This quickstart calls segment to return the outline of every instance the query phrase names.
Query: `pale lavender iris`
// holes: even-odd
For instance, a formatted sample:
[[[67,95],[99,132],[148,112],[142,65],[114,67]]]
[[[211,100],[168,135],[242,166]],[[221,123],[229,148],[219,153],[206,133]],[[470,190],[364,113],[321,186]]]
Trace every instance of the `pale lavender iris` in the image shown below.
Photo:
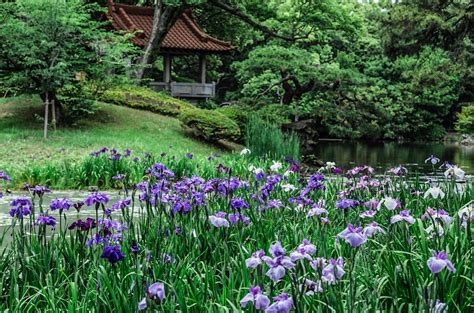
[[[249,302],[253,303],[256,310],[264,310],[269,306],[270,302],[269,298],[265,295],[263,293],[260,287],[258,286],[251,286],[248,294],[243,297],[240,302],[241,308],[245,308]]]
[[[253,253],[251,257],[246,260],[246,264],[247,268],[255,268],[261,264],[262,264],[263,260],[262,258],[265,256],[265,253],[263,249],[262,249]]]
[[[149,286],[147,290],[148,296],[153,300],[160,300],[162,303],[165,297],[165,291],[164,284],[159,282],[156,282]]]
[[[432,252],[433,256],[428,259],[427,264],[430,270],[433,274],[436,274],[440,272],[445,268],[454,273],[456,270],[450,260],[448,260],[448,257],[445,251],[441,250],[438,254],[437,252],[433,250]]]
[[[274,302],[274,303],[265,310],[265,313],[286,313],[290,312],[293,306],[293,301],[291,297],[290,298],[288,294],[284,293],[283,293],[273,298]]]
[[[371,209],[366,211],[365,211],[359,214],[360,217],[363,218],[372,218],[376,215],[377,211]]]
[[[432,155],[426,159],[425,162],[426,163],[430,162],[433,165],[435,165],[440,162],[440,159],[437,157],[433,155]]]
[[[375,210],[378,207],[379,201],[374,198],[371,199],[371,200],[364,202],[364,207],[365,207],[371,210]]]
[[[413,224],[415,223],[415,219],[410,215],[410,211],[408,210],[404,210],[399,213],[395,215],[390,218],[390,223],[393,224],[403,221],[407,222],[409,224]]]
[[[377,222],[372,222],[364,227],[363,231],[364,233],[367,237],[371,237],[374,235],[379,234],[377,233],[383,234],[386,232],[379,226]]]
[[[421,220],[425,220],[430,219],[436,220],[438,219],[442,221],[444,225],[449,225],[452,221],[453,218],[444,210],[442,209],[436,210],[432,208],[427,208],[425,212],[421,217]]]
[[[310,296],[314,295],[317,293],[321,293],[324,291],[322,287],[322,283],[321,281],[315,282],[311,280],[307,279],[305,279],[303,287],[305,291],[305,295]]]
[[[266,256],[261,257],[270,268],[267,272],[266,275],[271,278],[274,282],[278,281],[285,276],[286,269],[291,269],[295,267],[295,265],[289,257],[285,255],[285,248],[284,250],[279,241],[274,244],[270,246],[269,252],[273,258]]]
[[[346,229],[341,232],[337,235],[337,238],[341,238],[343,239],[354,248],[358,247],[365,243],[367,241],[367,237],[365,233],[364,232],[362,227],[355,227],[351,224],[349,224]]]
[[[343,257],[340,257],[336,259],[331,258],[326,266],[323,268],[322,273],[322,280],[327,283],[331,284],[335,284],[338,280],[340,280],[345,273],[344,268],[344,262],[342,258]]]
[[[347,209],[356,207],[358,204],[358,202],[356,200],[344,198],[336,201],[336,208],[341,209]]]
[[[224,217],[226,217],[226,213],[221,211],[209,216],[209,220],[212,225],[218,228],[224,227],[228,227],[230,226],[229,221]]]
[[[324,207],[324,202],[320,201],[317,202],[317,203],[313,205],[311,209],[308,211],[307,216],[307,217],[320,216],[318,215],[328,214],[328,212]]]
[[[312,260],[312,256],[316,251],[316,249],[315,245],[311,244],[309,240],[305,239],[304,239],[302,243],[298,246],[296,250],[290,253],[290,257],[293,262],[302,259]]]

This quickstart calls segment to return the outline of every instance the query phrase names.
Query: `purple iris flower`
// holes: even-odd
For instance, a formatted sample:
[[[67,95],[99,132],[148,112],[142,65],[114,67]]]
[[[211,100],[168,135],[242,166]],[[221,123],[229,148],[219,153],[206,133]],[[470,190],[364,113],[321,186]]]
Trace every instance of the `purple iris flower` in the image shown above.
[[[145,310],[147,307],[146,297],[143,297],[141,301],[138,304],[138,310]]]
[[[253,268],[251,269],[258,267],[261,263],[262,265],[263,259],[262,259],[265,255],[265,253],[263,249],[262,249],[253,253],[251,257],[246,260],[246,264],[247,268]]]
[[[295,265],[289,257],[285,256],[285,250],[281,245],[281,243],[277,241],[276,243],[270,246],[269,252],[273,258],[267,256],[261,257],[270,268],[267,272],[266,275],[271,278],[274,282],[279,281],[285,274],[287,269],[291,269],[295,267]]]
[[[129,157],[131,154],[131,150],[127,148],[127,149],[124,150],[124,156]]]
[[[51,191],[50,189],[44,186],[38,185],[33,188],[30,188],[30,190],[33,194],[34,195],[38,195],[36,196],[41,197],[45,194],[43,193],[50,193]]]
[[[339,175],[337,174],[342,174],[343,172],[342,168],[339,167],[335,167],[331,169],[332,174]]]
[[[260,287],[258,286],[251,286],[249,290],[249,293],[242,298],[240,302],[241,308],[245,308],[249,302],[253,303],[256,310],[264,310],[269,306],[270,302],[269,298],[265,295],[263,293]]]
[[[426,159],[425,162],[426,163],[430,162],[433,165],[435,165],[440,162],[440,159],[437,157],[433,155],[432,155]]]
[[[317,203],[313,205],[311,209],[308,211],[307,216],[307,217],[320,216],[318,215],[328,214],[328,212],[324,207],[324,202],[322,201],[318,201]]]
[[[314,295],[317,293],[321,293],[325,290],[323,290],[321,281],[315,282],[311,280],[307,279],[305,279],[304,284],[302,287],[306,290],[305,295],[310,296]]]
[[[155,282],[148,287],[147,292],[150,299],[155,300],[160,300],[162,303],[165,298],[165,291],[164,284],[159,282]]]
[[[127,199],[120,200],[113,204],[111,208],[113,212],[114,211],[115,211],[123,209],[127,207],[131,204],[131,199],[129,198],[125,198]]]
[[[9,181],[11,181],[10,177],[5,173],[7,172],[1,171],[0,172],[0,180]]]
[[[302,259],[312,260],[312,255],[316,252],[316,248],[315,245],[311,244],[309,240],[305,239],[304,239],[302,243],[298,246],[296,250],[290,253],[290,257],[293,262]]]
[[[72,206],[73,205],[71,201],[68,199],[64,198],[60,199],[56,198],[57,199],[52,200],[50,204],[50,207],[52,211],[58,210],[61,212],[64,210],[69,210]]]
[[[323,268],[322,273],[322,280],[327,283],[331,284],[335,284],[345,273],[344,268],[344,262],[342,258],[343,257],[340,257],[336,259],[331,258],[326,266]]]
[[[268,307],[265,311],[265,313],[289,313],[291,310],[293,306],[293,301],[291,297],[289,297],[289,295],[285,293],[281,293],[281,294],[273,298],[274,302],[273,304]]]
[[[224,212],[221,211],[209,216],[209,220],[212,225],[218,228],[224,227],[228,227],[230,226],[229,221],[225,218],[227,214]]]
[[[371,199],[371,200],[364,202],[364,207],[369,208],[367,209],[373,210],[377,209],[378,205],[379,205],[379,201],[374,198]]]
[[[230,207],[234,210],[238,210],[245,209],[249,208],[249,206],[247,202],[241,198],[232,198],[230,202]]]
[[[456,270],[450,260],[448,260],[448,256],[444,250],[441,250],[438,254],[437,252],[433,250],[432,252],[433,256],[428,259],[427,264],[430,270],[433,274],[436,274],[440,272],[445,268],[454,273]]]
[[[191,153],[186,153],[185,156],[186,158],[191,159],[193,158],[193,154]]]
[[[87,197],[84,202],[87,206],[91,206],[94,204],[103,204],[103,205],[107,204],[110,199],[108,195],[104,193],[94,192],[87,196]]]
[[[118,181],[120,181],[124,180],[125,176],[124,174],[118,174],[114,176],[113,175],[112,180]]]
[[[9,212],[9,213],[11,217],[15,217],[21,219],[25,216],[27,216],[31,213],[32,207],[32,203],[30,199],[28,198],[21,197],[9,202],[12,207]]]
[[[124,259],[124,255],[121,249],[120,245],[110,246],[112,245],[106,245],[100,258],[104,258],[108,260],[111,264],[115,264],[115,263]]]
[[[373,223],[370,223],[364,227],[363,232],[367,237],[372,237],[372,236],[377,234],[378,233],[384,234],[386,232],[375,222],[371,222]]]
[[[46,215],[39,215],[36,221],[36,225],[46,225],[50,226],[54,228],[55,224],[56,226],[56,221],[54,217]]]
[[[239,213],[231,213],[229,214],[228,215],[228,219],[232,225],[234,225],[240,221],[247,225],[248,225],[251,223],[250,218],[249,219],[246,215]]]
[[[390,218],[390,223],[392,224],[402,221],[408,222],[406,223],[410,224],[414,224],[415,223],[415,219],[410,215],[410,210],[404,210],[399,213],[395,215]]]
[[[310,260],[310,265],[316,272],[318,269],[322,269],[325,268],[328,263],[328,261],[323,257],[317,257],[311,261]]]
[[[336,202],[336,208],[341,209],[347,209],[356,207],[358,204],[359,203],[355,200],[346,198],[341,198],[343,199],[338,199]]]
[[[366,211],[365,211],[359,214],[360,217],[363,218],[372,218],[376,215],[377,211],[373,210],[368,210]]]
[[[393,174],[397,176],[401,176],[407,174],[408,171],[407,168],[404,167],[400,165],[400,166],[395,167],[388,170],[388,172]]]
[[[441,210],[436,210],[432,208],[427,208],[425,212],[421,217],[421,220],[434,219],[434,220],[439,219],[446,225],[449,225],[452,221],[453,218],[444,210],[440,209]]]
[[[351,224],[349,224],[348,227],[337,235],[337,238],[342,238],[349,244],[354,248],[358,247],[365,243],[367,240],[367,236],[365,235],[362,227],[355,227]]]

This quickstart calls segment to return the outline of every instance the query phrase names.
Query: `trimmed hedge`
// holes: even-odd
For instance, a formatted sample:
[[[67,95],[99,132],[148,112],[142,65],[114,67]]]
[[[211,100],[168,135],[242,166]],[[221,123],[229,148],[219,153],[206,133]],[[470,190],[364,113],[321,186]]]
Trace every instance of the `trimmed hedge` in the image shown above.
[[[163,92],[156,92],[148,88],[144,87],[129,85],[125,85],[123,86],[119,86],[113,89],[106,91],[100,98],[101,101],[125,106],[137,109],[145,110],[169,116],[178,116],[182,110],[195,108],[192,105],[186,102],[172,97]]]
[[[241,133],[239,127],[235,122],[224,115],[214,110],[207,110],[195,108],[193,109],[189,109],[183,110],[181,114],[178,117],[182,123],[193,130],[197,136],[209,141],[216,141],[221,139],[236,140],[240,139]]]
[[[241,133],[238,124],[231,119],[220,113],[214,110],[206,110],[198,108],[187,102],[172,97],[163,92],[157,92],[145,87],[130,85],[123,85],[112,89],[105,92],[100,98],[101,101],[143,110],[154,112],[159,114],[177,117],[184,125],[193,130],[195,135],[208,141],[214,142],[221,139],[236,140],[241,139]]]
[[[214,110],[224,115],[235,122],[239,127],[242,130],[244,130],[247,124],[249,117],[249,113],[247,112],[251,111],[251,109],[243,106],[237,105],[228,105],[230,106],[225,106],[217,108],[218,109]]]

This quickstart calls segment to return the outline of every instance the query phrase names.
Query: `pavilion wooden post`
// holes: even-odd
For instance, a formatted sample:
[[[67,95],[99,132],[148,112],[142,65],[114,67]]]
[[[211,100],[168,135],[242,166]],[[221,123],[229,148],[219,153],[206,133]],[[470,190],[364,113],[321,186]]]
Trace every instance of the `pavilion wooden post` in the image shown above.
[[[200,69],[201,79],[200,79],[202,84],[205,84],[206,82],[206,56],[207,55],[203,54],[199,56]]]
[[[164,75],[163,79],[164,81],[167,85],[167,89],[169,89],[169,85],[171,82],[171,74],[172,58],[170,54],[165,54],[164,57]]]

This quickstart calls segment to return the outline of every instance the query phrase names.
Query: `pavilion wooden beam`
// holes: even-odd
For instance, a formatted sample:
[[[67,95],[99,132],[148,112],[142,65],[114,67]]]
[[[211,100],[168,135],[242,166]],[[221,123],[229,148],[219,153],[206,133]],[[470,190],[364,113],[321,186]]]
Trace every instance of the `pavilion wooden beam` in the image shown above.
[[[207,55],[203,54],[199,56],[200,71],[201,77],[201,83],[205,84],[206,82],[206,56]]]
[[[164,57],[164,74],[163,81],[168,84],[171,83],[171,74],[172,60],[172,56],[169,54],[165,54]]]

